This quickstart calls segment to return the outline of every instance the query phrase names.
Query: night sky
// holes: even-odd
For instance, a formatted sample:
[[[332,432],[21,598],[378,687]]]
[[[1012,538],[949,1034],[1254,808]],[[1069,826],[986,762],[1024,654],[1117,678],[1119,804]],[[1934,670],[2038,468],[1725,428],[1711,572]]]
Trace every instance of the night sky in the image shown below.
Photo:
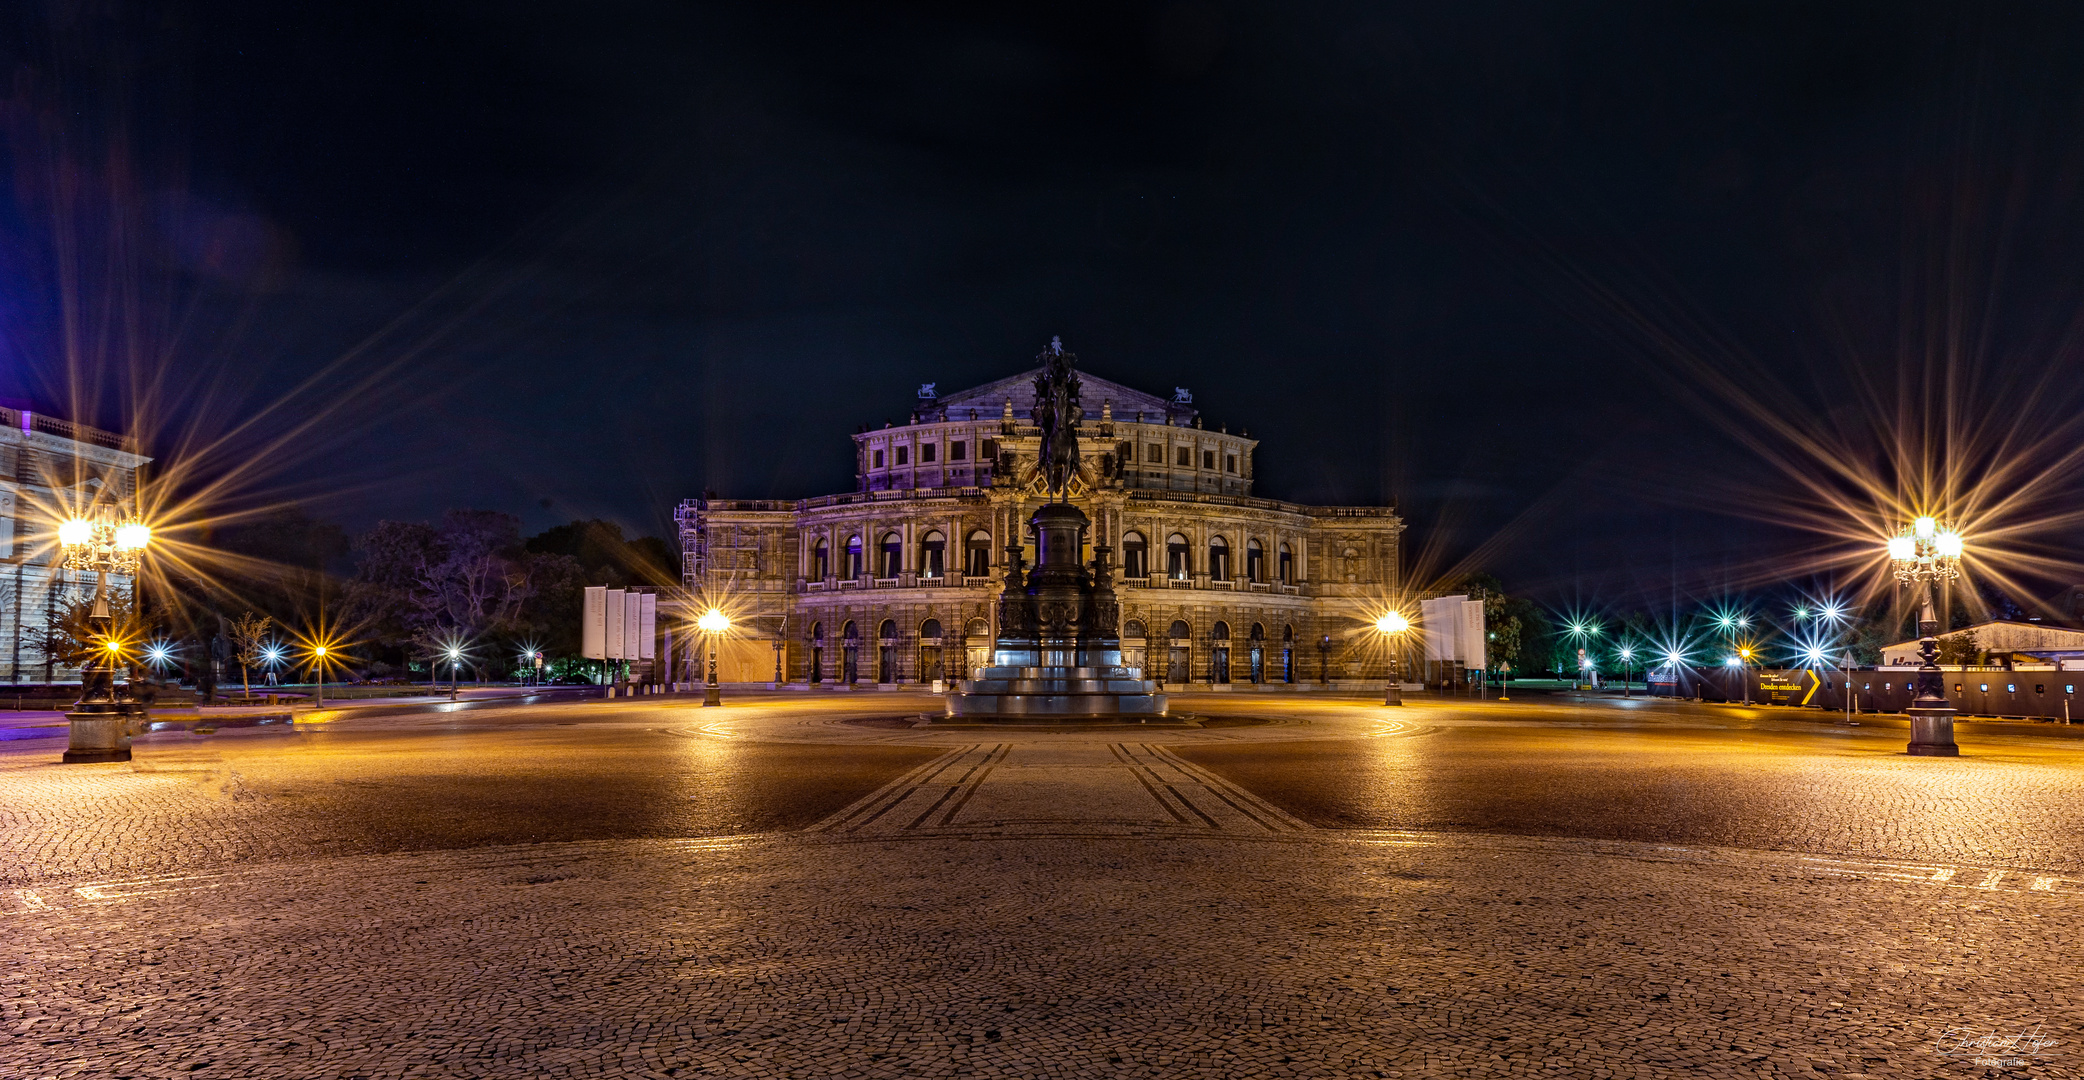
[[[1024,369],[1053,334],[1094,374],[1159,393],[1187,386],[1207,418],[1260,438],[1258,494],[1309,502],[1399,504],[1418,578],[1479,565],[1561,607],[1756,587],[1809,556],[1831,457],[1886,474],[1884,445],[1934,409],[1974,418],[1955,457],[2042,455],[2077,442],[2084,368],[2075,340],[2084,236],[2084,17],[2074,5],[1732,3],[873,5],[871,4],[28,4],[5,14],[7,203],[0,210],[0,393],[119,425],[137,421],[162,457],[246,458],[224,508],[293,497],[354,527],[468,506],[521,513],[531,529],[594,514],[667,536],[673,502],[707,488],[732,497],[798,497],[851,489],[854,428],[903,418],[920,382],[950,392]],[[2021,539],[2073,560],[2076,522],[2029,523],[2079,501],[2070,480],[2030,492]]]

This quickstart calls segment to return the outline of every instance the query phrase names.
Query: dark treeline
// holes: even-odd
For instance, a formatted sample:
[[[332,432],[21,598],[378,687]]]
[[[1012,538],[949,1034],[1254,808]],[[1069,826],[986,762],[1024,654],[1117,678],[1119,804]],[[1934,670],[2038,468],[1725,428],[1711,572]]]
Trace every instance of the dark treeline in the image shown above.
[[[470,678],[501,678],[515,672],[525,651],[540,650],[559,675],[578,670],[581,591],[588,585],[667,587],[677,583],[677,555],[665,541],[650,536],[626,537],[620,525],[602,520],[577,521],[524,537],[518,517],[496,511],[454,510],[435,523],[383,521],[359,536],[294,508],[204,531],[180,558],[158,558],[146,584],[141,613],[123,612],[135,638],[164,641],[178,676],[205,689],[253,678],[258,668],[275,667],[291,682],[308,680],[311,646],[324,643],[337,662],[329,665],[329,677],[355,681],[425,677],[433,659],[455,646]]]

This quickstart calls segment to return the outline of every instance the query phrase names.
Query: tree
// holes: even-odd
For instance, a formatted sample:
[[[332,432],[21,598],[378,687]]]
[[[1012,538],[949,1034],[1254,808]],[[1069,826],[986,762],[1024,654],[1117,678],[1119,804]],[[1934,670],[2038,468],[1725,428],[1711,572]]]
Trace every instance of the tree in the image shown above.
[[[1942,665],[1965,666],[1976,663],[1981,654],[1976,635],[1972,630],[1941,637],[1938,641],[1938,663]]]
[[[448,511],[439,527],[386,520],[361,538],[362,561],[350,593],[350,611],[365,631],[387,632],[410,642],[420,654],[430,656],[450,642],[476,643],[518,629],[521,608],[536,592],[531,571],[538,569],[523,550],[517,518],[497,511]]]
[[[138,618],[128,590],[112,589],[106,597],[110,619],[104,626],[91,618],[93,606],[92,597],[76,598],[62,602],[63,606],[53,610],[46,626],[30,635],[30,644],[44,659],[46,665],[80,668],[107,650],[108,643],[113,641],[126,646],[117,653],[133,668],[137,667],[138,649],[134,645],[144,638],[144,628]]]
[[[262,662],[272,627],[272,619],[248,610],[229,624],[226,636],[233,652],[233,658],[240,664],[245,697],[251,698],[250,669]]]

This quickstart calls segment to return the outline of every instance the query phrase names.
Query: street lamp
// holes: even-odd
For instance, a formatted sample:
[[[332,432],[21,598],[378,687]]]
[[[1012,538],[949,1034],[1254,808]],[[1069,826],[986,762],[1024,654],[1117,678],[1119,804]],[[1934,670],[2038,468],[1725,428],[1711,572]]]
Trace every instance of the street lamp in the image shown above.
[[[328,654],[328,647],[322,644],[313,645],[311,651],[316,672],[315,708],[322,709],[324,705],[325,666]]]
[[[1375,628],[1388,639],[1390,652],[1390,674],[1385,690],[1385,705],[1401,705],[1400,655],[1402,636],[1410,627],[1410,621],[1399,612],[1389,611],[1375,621]]]
[[[446,657],[451,664],[452,673],[451,702],[458,700],[459,693],[461,648],[452,644],[446,648],[445,653]]]
[[[1631,646],[1624,646],[1619,649],[1618,654],[1623,663],[1623,676],[1624,698],[1631,697],[1630,676],[1634,651]]]
[[[1935,610],[1935,593],[1944,583],[1957,577],[1964,546],[1960,534],[1930,516],[1921,516],[1887,542],[1887,551],[1898,581],[1917,590],[1921,608],[1919,623],[1921,665],[1916,680],[1916,695],[1908,711],[1912,735],[1906,751],[1913,756],[1959,756],[1953,736],[1955,710],[1944,694],[1943,676],[1937,661],[1939,628]]]
[[[69,715],[69,745],[61,760],[70,763],[131,760],[130,738],[133,720],[141,719],[145,707],[130,695],[127,685],[120,695],[114,685],[114,668],[121,658],[121,642],[111,631],[112,616],[108,604],[108,578],[112,573],[135,577],[151,537],[150,527],[133,520],[117,520],[105,512],[91,517],[69,519],[58,526],[58,537],[64,566],[76,571],[89,570],[96,573],[96,592],[88,619],[92,637],[101,641],[101,648],[92,650],[81,670],[82,696]]]
[[[719,609],[712,607],[703,613],[697,620],[697,626],[708,638],[708,660],[703,705],[707,707],[721,705],[720,684],[718,680],[718,638],[730,628],[730,619]]]

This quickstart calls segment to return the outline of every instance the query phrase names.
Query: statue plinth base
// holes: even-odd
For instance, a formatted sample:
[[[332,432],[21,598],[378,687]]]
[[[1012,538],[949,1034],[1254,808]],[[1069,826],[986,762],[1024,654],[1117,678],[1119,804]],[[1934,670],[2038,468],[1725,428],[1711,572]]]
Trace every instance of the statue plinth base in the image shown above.
[[[1119,666],[1119,649],[1083,649],[1069,646],[999,649],[1000,664],[975,670],[973,679],[958,681],[947,696],[946,716],[950,718],[1031,721],[1041,719],[1142,719],[1167,716],[1167,699],[1138,669]],[[1023,662],[1036,660],[1058,660],[1054,663]],[[1082,653],[1088,664],[1077,663]]]

